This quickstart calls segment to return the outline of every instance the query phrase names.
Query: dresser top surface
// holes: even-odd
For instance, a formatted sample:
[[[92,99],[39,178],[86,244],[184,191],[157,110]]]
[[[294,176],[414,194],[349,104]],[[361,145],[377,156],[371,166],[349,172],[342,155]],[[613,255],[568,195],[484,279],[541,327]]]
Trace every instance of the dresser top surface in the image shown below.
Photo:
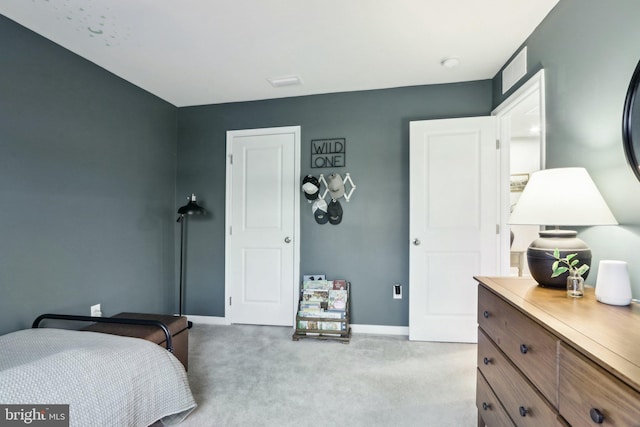
[[[616,306],[599,303],[596,299],[593,288],[585,288],[585,296],[581,298],[568,298],[565,290],[540,287],[534,280],[526,278],[506,277],[476,277],[480,284],[502,298],[539,324],[550,331],[611,373],[633,386],[636,390],[640,391],[640,304],[634,303],[628,306]]]

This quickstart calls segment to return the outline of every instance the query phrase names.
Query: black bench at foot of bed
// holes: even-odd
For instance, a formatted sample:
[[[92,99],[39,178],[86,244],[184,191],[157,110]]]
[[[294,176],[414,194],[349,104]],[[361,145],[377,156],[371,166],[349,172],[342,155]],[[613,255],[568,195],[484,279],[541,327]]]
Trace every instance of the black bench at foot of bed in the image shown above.
[[[83,330],[144,339],[167,348],[184,366],[186,371],[188,367],[188,330],[191,326],[186,317],[159,314],[133,313],[124,312],[108,318],[72,315],[50,314],[43,314],[34,321],[32,327],[37,328],[42,320],[49,319],[76,321],[97,322],[81,329]]]
[[[188,368],[188,338],[189,332],[187,318],[184,316],[177,316],[157,314],[135,313],[123,312],[111,317],[114,318],[120,318],[150,320],[158,321],[166,325],[171,335],[173,347],[173,353],[184,366],[186,371]],[[152,326],[132,324],[108,323],[96,323],[83,328],[84,330],[145,339],[153,342],[162,346],[166,346],[166,337],[162,330],[156,327]]]

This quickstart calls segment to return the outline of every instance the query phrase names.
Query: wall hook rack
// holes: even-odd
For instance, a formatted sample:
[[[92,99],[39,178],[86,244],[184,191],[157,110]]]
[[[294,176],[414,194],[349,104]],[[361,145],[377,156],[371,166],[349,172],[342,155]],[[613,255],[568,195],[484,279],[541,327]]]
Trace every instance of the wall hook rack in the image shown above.
[[[345,187],[345,193],[343,197],[348,203],[352,195],[356,188],[356,186],[351,177],[350,173],[346,173],[342,181]],[[320,174],[319,181],[321,188],[324,186],[324,191],[320,197],[320,198],[325,199],[329,191],[327,183],[323,174]]]

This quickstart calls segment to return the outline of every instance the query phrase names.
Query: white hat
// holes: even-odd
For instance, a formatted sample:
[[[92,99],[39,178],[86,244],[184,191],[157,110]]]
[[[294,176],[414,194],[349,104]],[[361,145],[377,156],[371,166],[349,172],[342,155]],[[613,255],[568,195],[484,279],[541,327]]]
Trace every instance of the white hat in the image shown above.
[[[316,222],[320,224],[324,224],[329,221],[329,216],[327,213],[328,205],[324,199],[319,198],[312,204],[312,209]]]
[[[333,173],[328,176],[327,187],[331,196],[334,201],[344,196],[345,190],[344,183],[342,178],[340,174]]]

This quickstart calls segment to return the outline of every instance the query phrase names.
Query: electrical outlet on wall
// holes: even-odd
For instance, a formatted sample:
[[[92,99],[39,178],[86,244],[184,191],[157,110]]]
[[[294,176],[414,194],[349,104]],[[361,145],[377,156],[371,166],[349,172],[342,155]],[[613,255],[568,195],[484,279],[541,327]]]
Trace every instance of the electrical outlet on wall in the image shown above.
[[[102,315],[101,308],[101,304],[95,304],[97,305],[92,305],[90,308],[90,312],[92,317],[101,317]]]
[[[399,284],[394,284],[393,287],[393,299],[402,299],[402,286]]]

